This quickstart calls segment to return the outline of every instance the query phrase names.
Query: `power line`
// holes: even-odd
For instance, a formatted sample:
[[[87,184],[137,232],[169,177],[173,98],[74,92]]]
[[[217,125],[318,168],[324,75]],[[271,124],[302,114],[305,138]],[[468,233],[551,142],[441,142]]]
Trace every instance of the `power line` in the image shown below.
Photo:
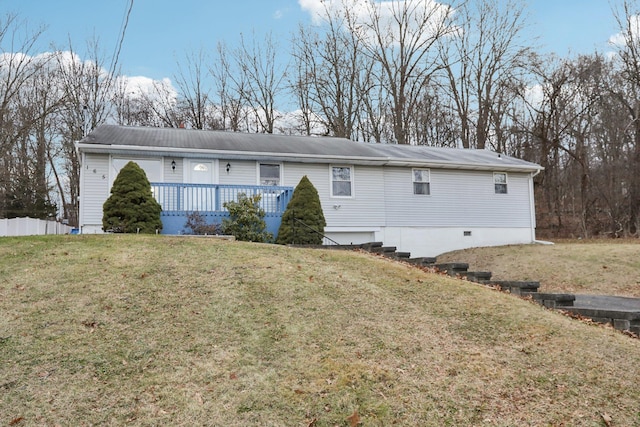
[[[112,57],[112,61],[109,73],[109,77],[113,77],[115,73],[119,59],[120,54],[124,40],[134,2],[134,0],[130,0],[128,6],[125,11],[122,24],[121,26],[119,39],[114,50],[114,53]]]

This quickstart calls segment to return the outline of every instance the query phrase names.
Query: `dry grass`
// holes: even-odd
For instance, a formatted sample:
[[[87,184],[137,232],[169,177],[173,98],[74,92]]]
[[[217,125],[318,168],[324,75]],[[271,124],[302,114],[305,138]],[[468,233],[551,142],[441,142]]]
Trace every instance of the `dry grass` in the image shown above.
[[[588,326],[509,295],[365,254],[301,249],[207,239],[129,236],[71,236],[65,237],[0,239],[0,425],[219,425],[330,426],[339,425],[482,426],[547,425],[602,426],[611,416],[613,426],[640,426],[640,342],[608,329]]]
[[[597,240],[577,241],[561,240],[552,245],[526,245],[478,248],[452,252],[438,256],[438,262],[448,262],[452,261],[469,262],[470,270],[491,271],[495,280],[535,280],[541,283],[540,292],[561,292],[585,294],[595,294],[640,297],[640,240]]]

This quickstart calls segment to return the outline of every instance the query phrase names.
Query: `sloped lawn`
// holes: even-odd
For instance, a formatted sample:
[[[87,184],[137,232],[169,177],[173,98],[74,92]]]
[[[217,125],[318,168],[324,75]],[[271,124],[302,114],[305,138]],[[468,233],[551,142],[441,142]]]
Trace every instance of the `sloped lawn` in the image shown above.
[[[459,426],[570,426],[640,426],[640,342],[609,329],[586,325],[526,301],[473,284],[430,273],[367,254],[304,249],[197,238],[150,236],[70,236],[62,237],[0,239],[0,425],[77,425],[354,426],[358,425]]]
[[[535,280],[541,283],[540,292],[613,295],[635,297],[640,297],[640,239],[627,240],[588,240],[560,241],[552,245],[520,245],[469,249],[438,255],[438,262],[466,262],[470,264],[470,270],[491,271],[495,280]]]

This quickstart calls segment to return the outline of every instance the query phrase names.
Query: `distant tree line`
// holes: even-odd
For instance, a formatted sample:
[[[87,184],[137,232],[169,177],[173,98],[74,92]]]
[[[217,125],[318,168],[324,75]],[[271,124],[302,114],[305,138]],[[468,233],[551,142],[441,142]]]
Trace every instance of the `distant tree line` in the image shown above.
[[[35,52],[36,42],[44,36],[42,29],[30,30],[17,16],[7,15],[0,22],[0,217],[58,215],[77,225],[80,162],[72,145],[95,127],[106,122],[129,125],[308,135],[327,135],[375,143],[409,144],[494,150],[541,164],[546,169],[535,178],[538,229],[541,236],[640,236],[640,13],[636,0],[618,0],[611,10],[618,23],[619,36],[611,51],[566,58],[540,54],[526,35],[526,8],[519,0],[490,0],[462,2],[456,8],[422,0],[381,2],[366,1],[335,7],[339,2],[327,2],[310,25],[301,25],[286,48],[271,35],[243,35],[233,49],[221,41],[212,52],[203,51],[186,55],[172,81],[167,79],[142,86],[117,72],[116,61],[103,56],[97,43],[91,43],[83,58],[70,46],[47,53]]]

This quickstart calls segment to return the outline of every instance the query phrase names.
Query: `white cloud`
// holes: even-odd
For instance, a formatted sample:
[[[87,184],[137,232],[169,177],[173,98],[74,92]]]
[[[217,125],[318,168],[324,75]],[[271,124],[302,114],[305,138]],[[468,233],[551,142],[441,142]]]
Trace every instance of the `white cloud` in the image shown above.
[[[529,105],[535,108],[537,108],[541,106],[544,99],[544,91],[542,85],[536,83],[535,85],[527,87],[525,93],[525,99],[528,104]]]
[[[391,44],[397,43],[399,32],[397,20],[394,16],[398,15],[398,11],[410,10],[413,16],[407,21],[416,25],[415,31],[425,31],[422,21],[427,21],[426,29],[433,25],[432,31],[436,29],[453,10],[450,6],[438,2],[434,0],[387,0],[383,1],[365,0],[298,0],[299,5],[303,11],[308,13],[311,17],[313,24],[321,25],[326,21],[328,16],[342,16],[345,10],[348,10],[356,28],[361,28],[365,29],[370,27],[373,12],[379,17],[378,25],[387,37],[387,42]],[[429,33],[422,36],[429,37]]]
[[[620,32],[613,35],[609,38],[608,43],[612,46],[618,48],[623,47],[627,44],[628,38],[637,43],[640,38],[640,15],[633,15],[629,17],[629,33],[625,32]]]
[[[133,98],[142,97],[151,97],[157,92],[158,88],[162,88],[164,92],[172,94],[172,97],[177,97],[177,92],[173,86],[171,80],[167,78],[163,78],[162,80],[157,80],[144,76],[121,76],[121,83],[125,85],[126,91],[129,96]]]

